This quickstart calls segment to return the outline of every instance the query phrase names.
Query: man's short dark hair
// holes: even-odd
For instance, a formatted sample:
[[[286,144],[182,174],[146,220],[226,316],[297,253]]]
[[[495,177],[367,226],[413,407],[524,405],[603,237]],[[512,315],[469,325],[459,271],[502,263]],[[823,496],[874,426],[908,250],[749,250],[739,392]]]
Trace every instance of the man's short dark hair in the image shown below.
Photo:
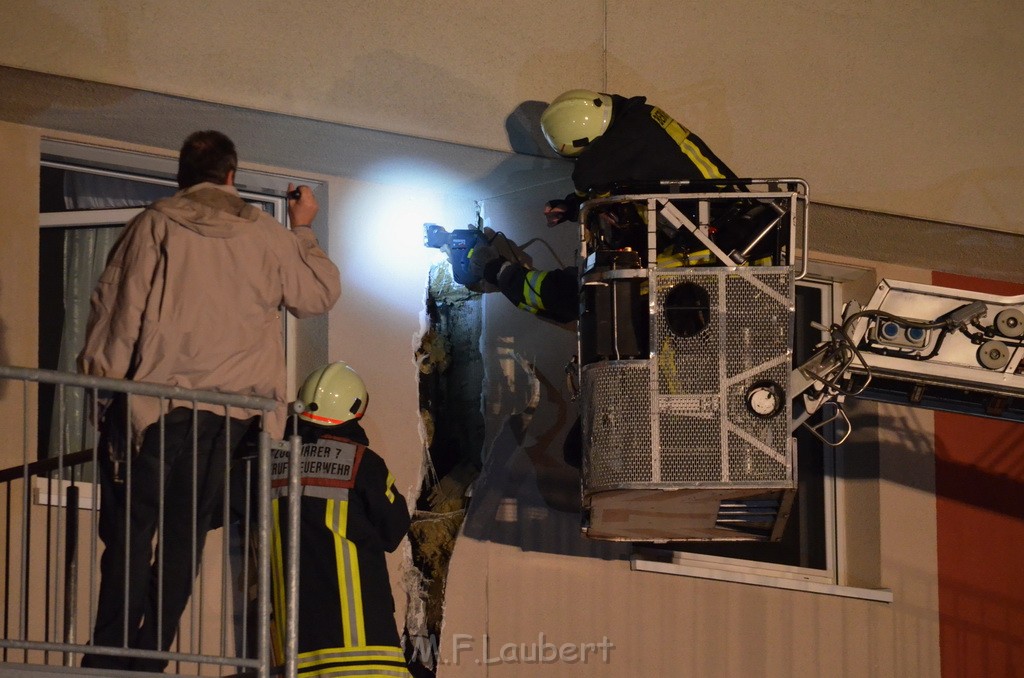
[[[209,130],[194,132],[185,140],[180,151],[177,178],[179,188],[184,189],[203,182],[226,184],[228,173],[237,169],[237,155],[235,145],[229,137],[218,131]]]

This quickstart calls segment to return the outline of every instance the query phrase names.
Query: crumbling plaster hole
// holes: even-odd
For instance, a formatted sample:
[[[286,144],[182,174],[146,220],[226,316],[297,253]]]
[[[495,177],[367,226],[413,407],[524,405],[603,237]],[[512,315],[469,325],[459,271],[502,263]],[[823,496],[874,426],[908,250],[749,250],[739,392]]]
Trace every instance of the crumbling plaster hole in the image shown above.
[[[409,538],[409,555],[403,578],[409,597],[404,638],[410,669],[415,676],[435,676],[444,608],[444,599],[449,563],[468,508],[471,487],[480,472],[484,432],[482,405],[483,361],[480,349],[482,322],[482,297],[454,281],[448,261],[431,266],[426,293],[426,314],[428,323],[420,339],[416,360],[419,370],[419,400],[425,451],[421,486],[414,506]]]

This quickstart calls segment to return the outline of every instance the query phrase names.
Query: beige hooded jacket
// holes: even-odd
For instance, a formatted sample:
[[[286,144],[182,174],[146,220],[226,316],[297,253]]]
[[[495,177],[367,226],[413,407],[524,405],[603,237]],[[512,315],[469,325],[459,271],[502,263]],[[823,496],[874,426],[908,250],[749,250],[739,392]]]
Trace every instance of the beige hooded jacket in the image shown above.
[[[281,406],[264,420],[264,429],[274,437],[282,437],[288,402],[280,306],[301,318],[328,312],[340,294],[340,275],[308,227],[288,230],[264,212],[244,202],[232,186],[202,183],[154,203],[128,224],[112,252],[93,295],[84,348],[77,359],[81,374],[115,378],[124,378],[191,389],[233,393],[277,399]],[[145,428],[160,418],[160,402],[154,398],[132,397],[131,423],[137,444]],[[231,417],[248,418],[259,413],[232,408]],[[200,408],[223,413],[223,406],[198,404]],[[191,402],[168,402],[165,411],[177,406],[191,406]]]

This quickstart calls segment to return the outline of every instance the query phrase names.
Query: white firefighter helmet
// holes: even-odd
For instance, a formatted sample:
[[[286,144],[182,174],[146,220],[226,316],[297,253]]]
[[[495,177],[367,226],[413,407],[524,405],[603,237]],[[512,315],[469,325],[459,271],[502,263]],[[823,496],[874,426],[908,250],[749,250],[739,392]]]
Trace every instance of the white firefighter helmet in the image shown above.
[[[336,426],[363,416],[368,403],[368,394],[364,383],[357,373],[347,363],[338,361],[314,370],[306,379],[299,391],[298,400],[305,406],[298,416],[303,420],[322,426]]]
[[[553,149],[562,156],[574,157],[580,154],[584,148],[606,131],[611,121],[612,113],[612,99],[609,95],[590,90],[574,89],[560,95],[552,101],[542,114],[540,119],[542,132]]]

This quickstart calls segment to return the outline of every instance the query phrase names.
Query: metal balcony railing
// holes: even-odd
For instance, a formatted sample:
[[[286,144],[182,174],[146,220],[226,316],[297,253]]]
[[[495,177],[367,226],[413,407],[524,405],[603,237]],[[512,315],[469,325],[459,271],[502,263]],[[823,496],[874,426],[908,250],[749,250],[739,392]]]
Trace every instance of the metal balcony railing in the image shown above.
[[[290,452],[289,502],[298,502],[298,437],[283,444],[259,429],[241,455],[229,439],[224,446],[226,468],[217,528],[208,532],[204,548],[192,534],[193,555],[200,549],[204,555],[191,574],[194,587],[170,651],[132,648],[126,640],[118,646],[93,645],[92,632],[96,615],[103,544],[99,536],[100,474],[92,472],[102,460],[96,402],[123,393],[129,407],[144,398],[158,399],[161,413],[184,404],[186,409],[211,411],[226,418],[233,407],[266,413],[279,405],[270,399],[84,376],[47,370],[0,366],[0,414],[5,424],[0,446],[0,560],[3,574],[0,591],[0,666],[37,665],[53,673],[77,674],[82,655],[167,661],[173,672],[194,675],[271,675],[271,632],[270,548],[259,548],[270,543],[270,448]],[[284,675],[295,676],[298,539],[289,542],[286,589],[287,609],[282,648]],[[49,456],[39,459],[39,405],[53,398],[53,438]],[[165,574],[159,549],[166,497],[160,493],[154,566],[157,577],[153,591],[161,591]],[[131,489],[133,473],[130,455],[124,463],[123,483]],[[67,435],[67,420],[82,421],[80,435]],[[68,413],[68,403],[86,403],[91,412]],[[298,508],[291,509],[292,528],[298,534]],[[166,413],[156,422],[163,437]],[[162,597],[156,594],[158,617],[162,617]],[[126,422],[122,434],[127,442],[131,435]],[[193,427],[193,459],[197,444]]]

